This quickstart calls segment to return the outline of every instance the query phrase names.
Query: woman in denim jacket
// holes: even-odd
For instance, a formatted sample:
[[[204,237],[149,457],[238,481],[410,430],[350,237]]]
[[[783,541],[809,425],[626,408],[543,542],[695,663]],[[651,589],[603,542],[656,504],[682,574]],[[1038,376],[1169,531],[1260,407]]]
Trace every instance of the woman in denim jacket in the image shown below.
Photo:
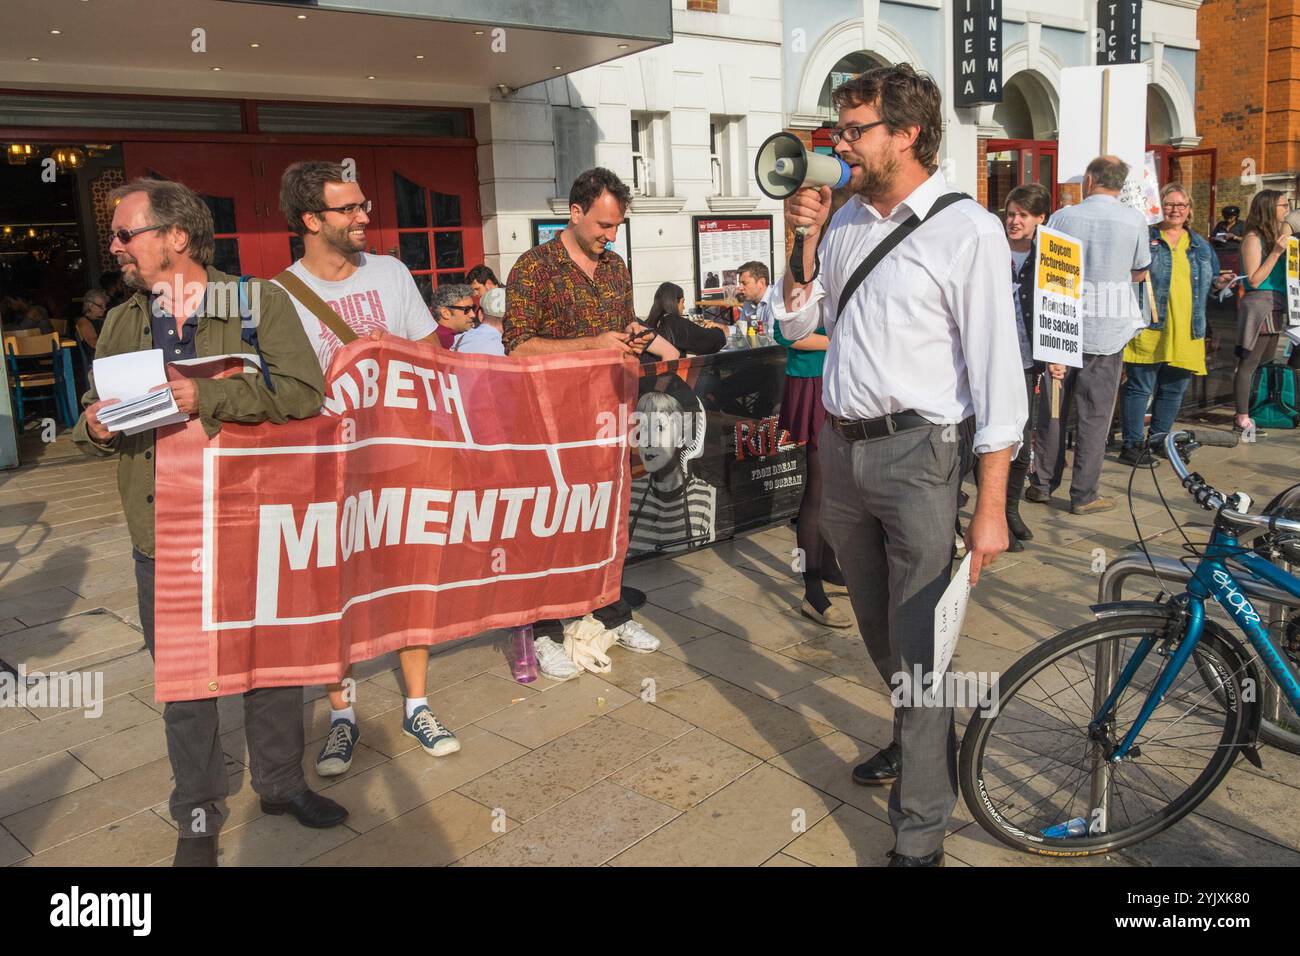
[[[1152,259],[1150,271],[1155,308],[1150,325],[1135,336],[1124,349],[1126,380],[1123,390],[1123,446],[1119,460],[1134,467],[1151,463],[1151,453],[1143,448],[1145,416],[1153,391],[1155,395],[1150,426],[1152,436],[1171,430],[1192,375],[1205,376],[1206,299],[1211,291],[1220,289],[1227,280],[1221,276],[1218,258],[1207,240],[1187,227],[1192,211],[1190,196],[1182,185],[1170,182],[1161,191],[1165,219],[1150,229]]]

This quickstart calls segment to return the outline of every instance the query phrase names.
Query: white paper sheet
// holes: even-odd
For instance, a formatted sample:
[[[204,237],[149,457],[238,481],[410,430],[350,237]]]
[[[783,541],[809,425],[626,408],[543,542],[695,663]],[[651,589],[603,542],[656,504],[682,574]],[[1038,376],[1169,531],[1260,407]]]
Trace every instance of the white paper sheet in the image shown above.
[[[187,420],[188,415],[178,409],[169,390],[151,395],[151,389],[167,383],[162,350],[154,349],[95,359],[93,366],[96,391],[101,399],[114,398],[127,405],[127,409],[114,412],[106,407],[100,421],[110,430],[132,435],[148,429]]]
[[[937,687],[951,660],[963,625],[968,605],[970,590],[969,575],[972,556],[968,552],[936,606],[934,614],[933,673],[931,687]]]

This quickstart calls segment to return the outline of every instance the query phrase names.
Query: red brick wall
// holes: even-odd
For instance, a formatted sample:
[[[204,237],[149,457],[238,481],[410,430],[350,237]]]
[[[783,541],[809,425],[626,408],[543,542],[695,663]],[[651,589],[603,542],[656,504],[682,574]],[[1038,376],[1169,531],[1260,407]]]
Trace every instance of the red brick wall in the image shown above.
[[[687,9],[692,11],[717,12],[718,8],[717,0],[687,0]]]
[[[984,138],[977,139],[976,178],[978,185],[977,198],[980,205],[987,208],[988,202],[987,161],[987,149],[988,139]]]
[[[1250,198],[1261,186],[1249,176],[1296,172],[1300,167],[1300,0],[1205,0],[1198,13],[1197,89],[1195,93],[1197,124],[1203,147],[1217,149],[1218,206],[1239,204],[1245,214]]]

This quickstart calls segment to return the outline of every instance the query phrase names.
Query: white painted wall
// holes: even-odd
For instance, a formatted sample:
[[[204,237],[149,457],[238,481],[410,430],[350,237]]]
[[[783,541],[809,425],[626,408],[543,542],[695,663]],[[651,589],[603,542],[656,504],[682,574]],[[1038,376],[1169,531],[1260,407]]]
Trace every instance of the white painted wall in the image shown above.
[[[692,297],[695,280],[690,216],[755,211],[774,214],[777,258],[783,254],[781,204],[761,195],[752,180],[753,162],[761,141],[783,128],[781,93],[781,13],[779,0],[724,0],[717,14],[685,10],[685,0],[674,0],[674,43],[500,96],[475,111],[486,262],[504,282],[516,259],[531,246],[531,219],[567,218],[568,183],[556,185],[554,111],[578,108],[584,115],[568,118],[593,130],[592,158],[632,183],[631,118],[633,112],[663,113],[670,153],[663,166],[672,173],[660,196],[634,199],[630,209],[632,266],[637,314],[648,314],[655,290],[662,281],[676,282]],[[744,173],[724,201],[713,198],[709,150],[709,121],[712,116],[739,116]],[[557,215],[551,204],[557,197],[565,208]]]

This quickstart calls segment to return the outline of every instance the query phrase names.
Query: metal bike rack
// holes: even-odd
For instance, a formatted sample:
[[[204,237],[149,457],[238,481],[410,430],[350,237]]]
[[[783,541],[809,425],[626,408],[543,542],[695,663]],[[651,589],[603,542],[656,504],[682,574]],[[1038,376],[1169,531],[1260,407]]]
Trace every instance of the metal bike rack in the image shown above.
[[[1192,577],[1192,571],[1176,558],[1128,554],[1115,559],[1102,574],[1098,588],[1098,601],[1103,604],[1121,601],[1124,583],[1130,578],[1142,577],[1172,584],[1186,585]],[[1285,592],[1266,583],[1247,579],[1240,581],[1242,591],[1253,600],[1270,605],[1270,620],[1285,626],[1288,612],[1300,609],[1300,601]],[[1118,648],[1112,645],[1108,652],[1098,647],[1094,696],[1094,714],[1100,709],[1108,694],[1118,666]],[[1108,819],[1110,765],[1099,755],[1095,758],[1090,783],[1091,806],[1102,810],[1102,820]],[[1263,718],[1275,723],[1283,712],[1284,700],[1273,680],[1264,680],[1260,695]]]

